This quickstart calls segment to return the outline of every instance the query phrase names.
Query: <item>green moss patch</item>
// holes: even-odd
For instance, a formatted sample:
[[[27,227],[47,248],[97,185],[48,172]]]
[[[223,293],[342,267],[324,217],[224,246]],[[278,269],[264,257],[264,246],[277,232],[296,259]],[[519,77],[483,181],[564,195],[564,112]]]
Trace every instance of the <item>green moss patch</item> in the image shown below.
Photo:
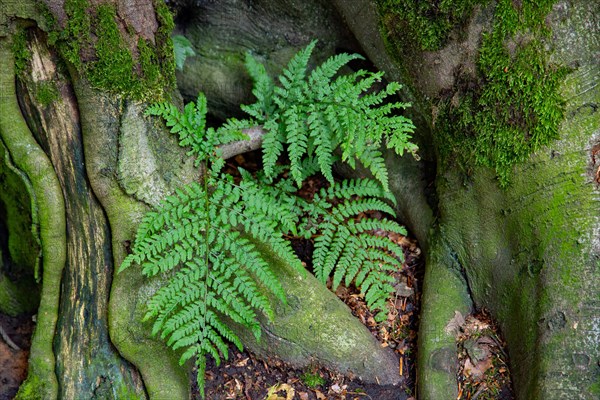
[[[495,170],[501,186],[508,186],[515,165],[529,158],[531,154],[558,138],[558,127],[564,116],[563,102],[558,87],[568,72],[568,68],[548,62],[548,52],[544,39],[550,33],[545,20],[556,0],[531,1],[499,0],[495,6],[492,30],[483,34],[477,65],[477,75],[457,71],[455,87],[432,101],[434,114],[433,121],[437,148],[443,163],[455,163],[461,166],[467,175],[479,164]],[[491,4],[489,0],[377,0],[382,19],[382,35],[389,51],[402,66],[404,59],[422,51],[440,50],[448,41],[452,32],[460,32],[459,28],[468,22],[475,6]],[[413,72],[404,67],[404,72],[408,78]]]
[[[35,92],[36,99],[41,105],[45,107],[60,99],[60,94],[55,82],[51,81],[43,81],[36,83]]]
[[[409,30],[411,34],[404,36],[414,38],[419,48],[426,51],[437,50],[445,44],[452,29],[463,24],[468,20],[475,5],[488,3],[490,0],[378,0],[377,4],[384,19],[384,26],[391,23],[399,25],[396,29],[404,31]]]
[[[531,154],[558,138],[558,128],[564,116],[564,103],[559,93],[560,84],[568,72],[566,67],[549,63],[543,39],[549,32],[543,21],[553,2],[544,1],[534,5],[526,2],[518,9],[510,1],[504,0],[498,3],[492,32],[484,34],[477,64],[478,78],[460,77],[454,92],[441,99],[437,121],[437,145],[443,160],[456,160],[468,170],[474,165],[484,165],[494,169],[502,187],[508,186],[514,165],[528,159]]]
[[[62,55],[80,74],[88,79],[93,87],[140,100],[159,100],[163,98],[163,89],[175,86],[173,49],[170,34],[174,26],[172,16],[163,2],[155,1],[156,17],[160,27],[155,35],[156,43],[151,43],[140,37],[133,46],[129,42],[136,36],[133,28],[127,24],[120,26],[123,21],[118,18],[115,6],[111,4],[102,4],[94,8],[88,0],[66,0],[64,8],[68,18],[64,27],[59,28],[50,14],[47,18],[49,27],[54,27],[49,33],[49,43],[55,43]]]
[[[15,72],[18,77],[25,72],[28,64],[31,57],[31,53],[27,46],[27,34],[25,29],[19,29],[13,36],[12,51],[14,56],[15,64]]]

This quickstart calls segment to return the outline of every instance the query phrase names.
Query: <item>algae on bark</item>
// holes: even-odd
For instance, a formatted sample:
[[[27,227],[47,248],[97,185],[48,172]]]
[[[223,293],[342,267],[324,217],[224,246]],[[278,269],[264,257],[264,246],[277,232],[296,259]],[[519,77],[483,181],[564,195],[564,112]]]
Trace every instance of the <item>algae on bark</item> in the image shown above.
[[[0,36],[0,87],[4,88],[0,95],[0,134],[3,142],[16,166],[26,175],[32,186],[38,218],[43,262],[42,278],[43,282],[40,305],[38,309],[36,330],[32,340],[29,374],[30,378],[21,387],[18,398],[57,398],[58,385],[54,371],[55,356],[52,346],[58,312],[58,306],[61,274],[66,260],[66,243],[65,210],[60,186],[51,163],[44,152],[36,142],[22,116],[16,97],[14,61],[10,39]]]
[[[499,321],[508,343],[515,389],[519,399],[594,398],[600,377],[598,339],[598,272],[599,242],[598,187],[594,185],[595,164],[590,161],[592,150],[598,143],[600,122],[598,116],[598,72],[599,26],[593,16],[598,14],[598,2],[514,2],[500,1],[487,7],[476,7],[468,24],[459,29],[468,35],[451,35],[447,44],[437,51],[423,52],[413,47],[409,53],[373,58],[382,70],[391,71],[414,91],[421,112],[436,136],[447,123],[439,108],[439,98],[448,98],[454,107],[461,105],[461,94],[472,90],[460,77],[475,76],[482,32],[492,31],[493,11],[510,12],[500,23],[511,22],[510,34],[525,26],[528,34],[516,35],[501,44],[511,56],[532,39],[535,28],[548,23],[554,34],[537,37],[545,44],[543,65],[568,65],[572,71],[557,87],[556,80],[541,80],[550,91],[539,101],[553,101],[560,93],[567,102],[563,117],[555,109],[551,126],[543,125],[553,138],[552,130],[558,129],[560,141],[538,140],[528,157],[519,157],[520,163],[512,164],[511,184],[504,190],[499,188],[494,171],[476,164],[464,165],[459,162],[441,163],[439,148],[434,160],[438,163],[434,209],[438,217],[434,229],[427,239],[430,250],[427,267],[419,348],[419,393],[426,398],[437,399],[457,389],[451,370],[433,378],[438,373],[429,361],[433,359],[444,335],[440,330],[442,323],[435,325],[436,315],[447,321],[459,307],[454,301],[445,301],[469,290],[477,307],[487,306]],[[352,8],[368,9],[367,5],[339,3],[361,43],[382,43],[381,37],[352,20]],[[452,288],[454,295],[442,294],[444,285],[432,284],[431,279],[450,273],[444,267],[462,271],[468,285]],[[529,87],[527,70],[513,72],[510,65],[497,65],[497,72],[510,77],[525,90]],[[535,73],[553,74],[553,68],[538,68]],[[402,30],[397,30],[399,40],[410,40]],[[478,111],[466,108],[465,117],[476,115]],[[440,238],[447,248],[441,250],[435,240]],[[437,146],[447,145],[443,138],[437,138]],[[532,113],[533,123],[544,121]],[[447,354],[446,361],[451,362],[455,355]],[[465,135],[454,126],[456,136]],[[458,151],[469,152],[473,149],[468,146]],[[510,106],[510,97],[502,102]]]

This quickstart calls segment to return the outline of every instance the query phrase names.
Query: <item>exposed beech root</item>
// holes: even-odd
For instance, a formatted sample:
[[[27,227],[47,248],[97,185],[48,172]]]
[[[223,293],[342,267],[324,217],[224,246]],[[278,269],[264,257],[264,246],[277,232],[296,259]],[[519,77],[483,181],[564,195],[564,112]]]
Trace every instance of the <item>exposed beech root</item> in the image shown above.
[[[451,250],[438,233],[430,239],[430,250],[427,255],[420,321],[418,346],[419,352],[418,357],[418,389],[419,397],[425,399],[432,399],[457,398],[458,390],[456,377],[458,364],[458,358],[456,348],[456,316],[469,314],[472,308],[472,304],[466,283],[460,272],[460,267],[452,256]]]
[[[10,38],[0,38],[0,113],[0,137],[8,150],[14,163],[28,178],[32,185],[35,204],[38,214],[39,230],[42,247],[43,265],[41,301],[37,316],[37,326],[32,340],[28,378],[21,387],[17,398],[34,398],[55,399],[58,395],[58,385],[55,372],[55,357],[52,346],[58,315],[61,276],[66,258],[66,240],[65,209],[60,185],[52,165],[33,137],[21,113],[16,97],[14,61]]]
[[[79,107],[87,174],[92,188],[107,215],[110,224],[114,265],[119,266],[125,255],[127,241],[134,237],[137,224],[147,208],[144,204],[124,192],[117,179],[117,153],[119,137],[119,101],[93,89],[84,80],[74,80],[74,87]],[[141,284],[145,278],[138,273],[127,271],[113,276],[108,311],[108,318],[110,338],[122,357],[134,364],[141,374],[147,394],[150,398],[163,399],[171,398],[176,399],[189,397],[190,386],[186,370],[178,365],[178,355],[168,349],[163,342],[156,338],[152,338],[148,326],[142,323],[142,310],[147,293]]]

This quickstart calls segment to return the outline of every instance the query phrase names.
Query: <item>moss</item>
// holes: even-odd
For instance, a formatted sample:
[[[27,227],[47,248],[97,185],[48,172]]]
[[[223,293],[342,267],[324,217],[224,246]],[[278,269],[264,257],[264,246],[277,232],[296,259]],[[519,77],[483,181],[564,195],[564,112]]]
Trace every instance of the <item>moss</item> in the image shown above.
[[[41,81],[36,84],[35,91],[35,95],[36,99],[41,105],[45,107],[56,101],[60,99],[60,95],[57,87],[54,81]]]
[[[72,64],[79,70],[83,69],[83,64],[80,57],[80,52],[90,40],[90,30],[91,28],[90,15],[88,11],[90,5],[88,0],[66,0],[64,6],[65,11],[68,17],[65,28],[58,34],[59,41],[59,47],[64,58]]]
[[[19,29],[13,36],[12,51],[14,56],[15,62],[15,73],[19,76],[25,73],[28,64],[31,57],[31,53],[27,46],[27,34],[25,29]]]
[[[495,170],[501,186],[505,187],[509,184],[513,168],[543,146],[558,138],[559,125],[564,116],[563,102],[558,92],[559,85],[568,72],[567,68],[548,62],[548,51],[544,47],[544,39],[550,32],[544,20],[556,0],[531,1],[499,0],[495,6],[493,29],[484,34],[477,63],[477,77],[460,73],[453,89],[434,100],[436,115],[434,122],[436,146],[443,163],[457,163],[469,176],[476,165],[488,166]],[[446,44],[453,29],[467,22],[475,6],[489,4],[489,0],[379,0],[378,4],[382,17],[382,35],[388,50],[402,66],[405,57],[413,57],[414,52],[437,50]],[[403,74],[408,77],[414,72],[404,69]],[[415,40],[405,40],[408,36]]]
[[[91,63],[88,76],[91,83],[96,87],[103,88],[111,92],[122,93],[133,93],[138,94],[141,89],[141,82],[134,77],[134,62],[133,57],[121,36],[116,20],[116,11],[113,5],[103,4],[98,7],[97,12],[97,30],[99,34],[95,46],[96,55],[98,60]]]
[[[175,26],[173,16],[164,2],[159,0],[154,0],[156,15],[159,27],[155,35],[156,47],[156,52],[160,65],[162,73],[166,83],[173,87],[176,85],[174,52],[171,34]]]
[[[159,26],[155,36],[156,44],[149,43],[141,37],[137,42],[137,49],[129,46],[130,39],[137,34],[131,25],[120,26],[115,6],[111,4],[101,4],[94,9],[88,0],[66,0],[65,11],[68,18],[64,28],[59,27],[55,19],[49,11],[44,14],[50,29],[48,36],[50,45],[56,44],[65,60],[72,64],[81,75],[87,78],[93,87],[115,94],[127,96],[139,100],[158,100],[163,98],[163,89],[175,87],[175,70],[173,50],[170,34],[174,26],[172,15],[163,2],[155,1],[156,16]]]
[[[318,386],[324,386],[326,382],[324,378],[316,372],[313,370],[309,371],[307,371],[302,374],[300,378],[304,384],[310,388],[314,389]]]
[[[468,170],[474,165],[483,165],[495,169],[501,186],[506,187],[510,181],[514,165],[522,162],[539,149],[557,139],[559,126],[564,116],[564,103],[559,93],[560,84],[568,72],[568,68],[549,63],[543,41],[543,36],[549,33],[543,22],[552,2],[545,1],[538,4],[525,3],[517,10],[510,1],[502,0],[496,7],[493,31],[484,34],[477,64],[479,76],[475,81],[469,77],[461,77],[454,93],[440,101],[439,107],[437,143],[443,161],[456,160]],[[511,50],[506,43],[511,43]]]
[[[465,23],[468,19],[475,5],[488,3],[488,0],[384,0],[378,0],[377,3],[380,11],[384,18],[384,24],[392,22],[400,25],[399,29],[403,30],[408,29],[411,37],[415,39],[420,49],[429,51],[439,49],[445,44],[452,29]]]
[[[43,400],[48,392],[48,390],[44,382],[35,375],[29,374],[27,380],[19,388],[19,390],[14,400]]]
[[[49,8],[46,2],[36,2],[36,6],[38,14],[41,18],[37,20],[39,27],[48,34],[48,42],[51,46],[55,45],[58,39],[58,29],[57,31],[58,22],[56,18]]]

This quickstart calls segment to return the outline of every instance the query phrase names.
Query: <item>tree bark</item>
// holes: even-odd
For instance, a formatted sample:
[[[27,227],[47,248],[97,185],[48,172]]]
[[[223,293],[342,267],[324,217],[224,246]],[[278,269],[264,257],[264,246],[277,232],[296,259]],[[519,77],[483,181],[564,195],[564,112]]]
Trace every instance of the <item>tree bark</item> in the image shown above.
[[[61,186],[65,202],[67,258],[62,276],[59,315],[54,341],[54,351],[61,356],[57,358],[56,371],[59,381],[59,398],[108,398],[116,393],[120,396],[143,395],[143,387],[137,374],[118,354],[109,339],[107,317],[108,297],[114,268],[111,251],[110,234],[108,222],[100,205],[94,195],[87,179],[77,103],[73,89],[65,75],[60,73],[57,64],[58,59],[46,47],[41,32],[36,32],[30,42],[30,48],[33,55],[32,61],[31,80],[21,85],[22,108],[29,125],[37,135],[36,139],[49,157]],[[45,106],[39,103],[31,89],[40,86],[44,81],[56,85],[61,95],[60,100]]]
[[[477,307],[487,307],[498,320],[508,343],[513,382],[517,397],[523,399],[597,398],[600,388],[598,332],[599,243],[598,184],[593,180],[599,164],[590,157],[597,145],[600,117],[596,105],[600,95],[597,56],[599,47],[598,2],[558,1],[546,20],[554,34],[545,41],[552,62],[574,67],[560,89],[566,101],[566,113],[560,129],[560,139],[536,153],[515,168],[512,183],[507,189],[499,189],[493,170],[478,166],[466,177],[460,165],[448,166],[435,156],[438,166],[435,182],[437,218],[426,238],[428,251],[419,340],[419,396],[425,399],[455,398],[457,393],[455,332],[448,329],[457,312],[463,314],[471,309],[469,296]],[[435,119],[438,102],[446,92],[456,90],[458,71],[473,71],[481,40],[481,32],[490,30],[495,4],[475,9],[466,26],[438,51],[420,51],[412,43],[410,53],[394,54],[384,42],[380,32],[371,28],[380,21],[375,7],[368,1],[340,2],[336,5],[372,60],[393,78],[407,84],[416,103],[415,109],[431,129],[417,132],[426,142],[440,132],[435,128],[445,122]],[[397,40],[409,43],[415,41],[399,32]],[[421,208],[427,206],[422,202],[404,207]],[[432,157],[426,149],[425,158]],[[408,221],[409,226],[420,221]],[[402,166],[395,169],[403,174]]]

